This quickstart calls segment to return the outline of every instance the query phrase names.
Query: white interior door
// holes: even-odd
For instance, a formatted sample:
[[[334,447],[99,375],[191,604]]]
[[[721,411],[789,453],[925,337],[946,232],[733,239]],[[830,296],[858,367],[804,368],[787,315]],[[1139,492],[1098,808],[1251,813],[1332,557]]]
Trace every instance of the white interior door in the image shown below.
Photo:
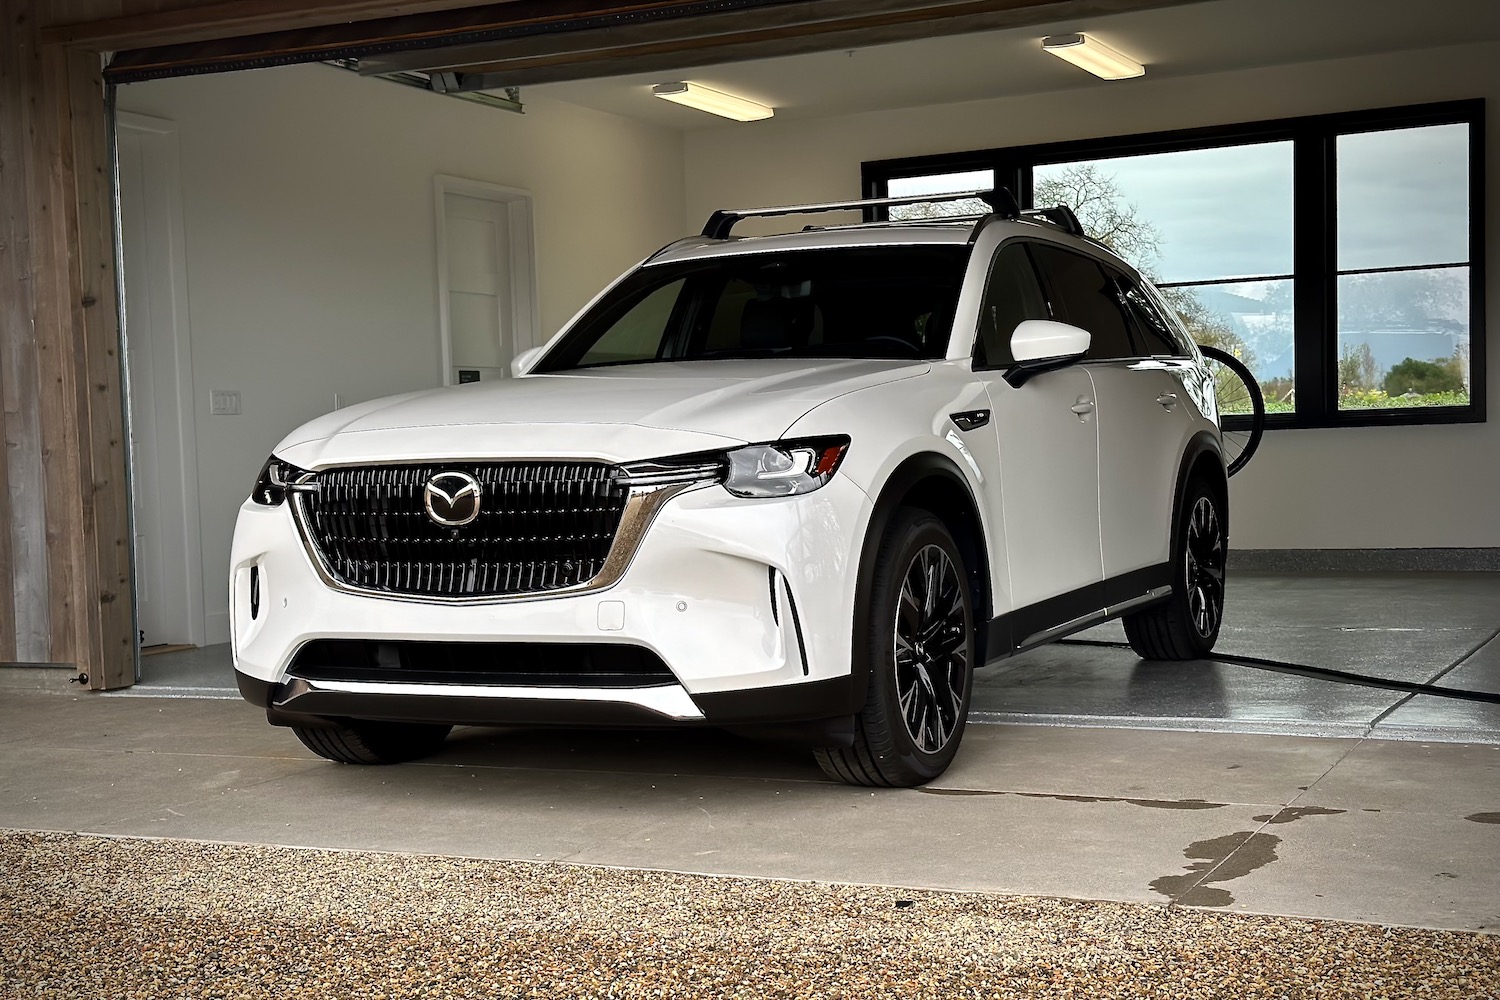
[[[126,366],[128,370],[137,602],[143,645],[170,643],[201,645],[205,638],[190,357],[187,328],[185,266],[178,185],[176,132],[171,123],[122,113],[118,135],[122,260],[125,291]]]
[[[482,380],[501,377],[515,350],[511,315],[509,211],[505,203],[448,193],[444,198],[449,326],[454,381],[461,381],[460,371],[480,370]]]
[[[504,378],[514,355],[535,343],[535,328],[530,197],[524,193],[455,178],[439,177],[437,185],[439,216],[439,275],[445,378],[448,383]]]

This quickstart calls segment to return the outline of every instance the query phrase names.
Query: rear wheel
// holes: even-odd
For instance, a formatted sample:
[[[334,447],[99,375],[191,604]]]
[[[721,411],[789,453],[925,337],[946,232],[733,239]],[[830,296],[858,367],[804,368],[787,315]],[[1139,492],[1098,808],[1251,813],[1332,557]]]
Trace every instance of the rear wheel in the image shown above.
[[[950,765],[962,738],[971,695],[974,647],[972,602],[964,564],[950,533],[941,521],[924,511],[905,509],[897,513],[877,555],[869,604],[868,647],[872,656],[866,704],[857,717],[852,747],[815,750],[819,764],[830,777],[855,785],[909,787],[935,779]]]
[[[440,749],[452,728],[448,725],[359,721],[349,720],[329,727],[292,727],[296,736],[308,749],[327,759],[343,763],[372,765],[401,763],[426,757]]]
[[[1174,547],[1173,592],[1165,602],[1125,617],[1123,623],[1131,647],[1141,658],[1155,660],[1190,660],[1206,656],[1215,646],[1223,618],[1227,545],[1224,514],[1220,498],[1202,479],[1191,480],[1183,500]]]

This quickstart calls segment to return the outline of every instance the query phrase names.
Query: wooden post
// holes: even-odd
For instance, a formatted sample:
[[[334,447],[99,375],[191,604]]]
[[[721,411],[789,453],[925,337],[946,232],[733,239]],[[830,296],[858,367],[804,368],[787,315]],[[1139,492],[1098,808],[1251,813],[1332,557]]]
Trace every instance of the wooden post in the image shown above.
[[[41,460],[37,410],[34,342],[24,334],[30,323],[29,245],[22,112],[24,90],[19,63],[21,44],[13,12],[6,7],[0,20],[0,444],[0,622],[0,661],[35,659],[48,648],[46,619],[36,620],[47,608],[45,589],[39,594],[20,585],[21,579],[45,578],[47,566],[41,528],[42,495],[29,496],[22,485],[41,481]]]
[[[11,551],[0,580],[13,594],[42,596],[47,610],[45,651],[29,650],[24,658],[75,663],[95,690],[133,684],[134,652],[122,382],[115,296],[111,200],[104,94],[97,53],[39,44],[33,5],[25,0],[1,0],[0,126],[8,136],[0,150],[6,161],[0,169],[0,214],[10,231],[0,270],[0,292],[19,291],[0,308],[0,358],[6,359],[6,452],[36,449],[40,461],[8,460]],[[35,428],[26,422],[26,403],[35,398]],[[26,560],[19,557],[17,537],[27,540]]]
[[[79,607],[91,610],[77,616],[78,658],[89,663],[90,688],[102,689],[133,685],[135,665],[135,626],[130,537],[130,497],[126,467],[129,444],[125,427],[121,343],[116,296],[113,221],[113,181],[108,149],[108,124],[100,55],[89,50],[46,48],[65,84],[59,88],[58,120],[65,157],[66,204],[68,208],[70,304],[75,371],[83,564],[89,571],[85,587],[75,587]]]

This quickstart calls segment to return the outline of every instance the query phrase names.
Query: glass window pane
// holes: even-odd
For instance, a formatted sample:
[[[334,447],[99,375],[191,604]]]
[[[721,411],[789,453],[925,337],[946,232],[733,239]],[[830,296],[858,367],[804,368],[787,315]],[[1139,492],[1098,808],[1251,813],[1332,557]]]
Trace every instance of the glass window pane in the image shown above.
[[[1034,205],[1065,204],[1074,209],[1085,230],[1157,282],[1188,282],[1241,277],[1254,278],[1291,275],[1293,265],[1293,149],[1290,141],[1193,150],[1036,166],[1033,173]]]
[[[1469,127],[1466,123],[1343,135],[1337,139],[1338,261],[1339,270],[1401,267],[1469,262]]]
[[[1182,321],[1191,339],[1198,344],[1217,347],[1236,356],[1253,372],[1262,390],[1268,412],[1292,412],[1295,404],[1295,355],[1293,313],[1293,289],[1291,279],[1175,287],[1159,290]]]
[[[890,197],[949,194],[970,191],[988,191],[995,186],[994,170],[981,170],[927,175],[892,179],[888,183],[888,193]],[[957,217],[988,214],[991,210],[987,204],[977,199],[967,199],[961,201],[890,206],[889,217],[892,221],[905,221]]]
[[[1340,276],[1338,285],[1339,363],[1339,409],[1469,405],[1470,398],[1469,329],[1470,268],[1462,267]]]
[[[1124,313],[1118,299],[1114,283],[1093,259],[1073,252],[1038,243],[1032,245],[1033,254],[1045,277],[1053,310],[1057,319],[1090,332],[1091,342],[1085,357],[1092,360],[1104,360],[1134,357],[1136,352],[1130,339]]]
[[[1050,320],[1048,309],[1026,249],[1020,243],[1012,243],[1002,249],[993,263],[981,308],[978,364],[993,368],[1007,367],[1015,362],[1010,343],[1015,328],[1026,319]]]
[[[656,358],[676,304],[685,284],[684,280],[680,279],[655,289],[641,299],[606,330],[578,362],[580,366],[646,361]]]
[[[1186,354],[1173,327],[1158,310],[1154,302],[1139,285],[1133,287],[1122,284],[1125,288],[1124,303],[1133,323],[1137,337],[1144,351],[1152,355],[1178,356]]]

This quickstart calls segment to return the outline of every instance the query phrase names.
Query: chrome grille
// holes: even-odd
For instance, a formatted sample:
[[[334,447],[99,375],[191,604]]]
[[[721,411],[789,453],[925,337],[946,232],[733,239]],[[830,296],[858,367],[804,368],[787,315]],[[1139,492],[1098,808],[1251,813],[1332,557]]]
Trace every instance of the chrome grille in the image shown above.
[[[541,593],[585,584],[602,570],[620,524],[629,491],[616,480],[614,467],[600,463],[527,462],[523,463],[454,463],[334,468],[316,474],[316,488],[297,490],[297,502],[308,534],[335,580],[356,588],[398,594],[459,598]],[[457,528],[439,526],[426,515],[422,491],[432,475],[457,470],[473,476],[481,487],[481,510],[474,522]]]

